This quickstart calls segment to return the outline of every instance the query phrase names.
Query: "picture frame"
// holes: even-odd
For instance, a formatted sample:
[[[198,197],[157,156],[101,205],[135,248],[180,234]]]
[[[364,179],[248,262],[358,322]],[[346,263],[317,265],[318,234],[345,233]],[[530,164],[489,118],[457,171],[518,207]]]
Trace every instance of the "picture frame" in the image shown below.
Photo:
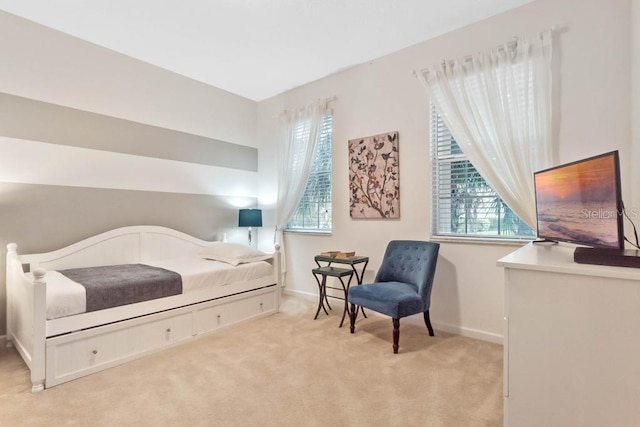
[[[349,161],[350,217],[356,219],[376,218],[381,219],[396,219],[400,217],[399,147],[399,138],[398,131],[392,132],[348,140]]]

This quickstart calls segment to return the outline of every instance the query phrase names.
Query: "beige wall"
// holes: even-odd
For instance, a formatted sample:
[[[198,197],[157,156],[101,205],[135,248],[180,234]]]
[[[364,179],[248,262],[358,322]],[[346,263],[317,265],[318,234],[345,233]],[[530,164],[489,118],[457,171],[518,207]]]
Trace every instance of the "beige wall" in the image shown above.
[[[16,95],[152,125],[200,135],[232,143],[256,146],[256,103],[247,99],[76,38],[4,12],[0,11],[0,48],[3,58],[0,68],[0,92]]]
[[[274,160],[277,122],[271,117],[284,108],[297,107],[319,98],[337,96],[334,106],[333,129],[333,234],[329,236],[287,235],[288,291],[310,295],[316,294],[317,287],[310,273],[314,255],[323,250],[353,250],[372,258],[366,279],[372,279],[387,242],[392,239],[429,239],[429,99],[411,72],[447,58],[462,56],[503,43],[515,35],[536,33],[556,25],[567,29],[558,35],[559,47],[556,52],[560,67],[555,83],[558,90],[555,113],[560,120],[556,148],[561,163],[616,149],[621,151],[624,194],[630,193],[630,66],[630,0],[538,0],[524,6],[368,63],[350,69],[260,103],[258,125],[264,148],[272,147],[268,155],[261,149],[261,156]],[[432,299],[432,319],[439,328],[499,342],[502,338],[503,296],[503,270],[495,266],[497,259],[513,250],[515,246],[459,243],[443,243]],[[399,130],[400,145],[401,220],[351,220],[349,216],[347,140],[380,133]],[[259,167],[263,185],[259,197],[265,208],[272,206],[273,197],[266,183],[273,182],[274,165],[262,162]]]

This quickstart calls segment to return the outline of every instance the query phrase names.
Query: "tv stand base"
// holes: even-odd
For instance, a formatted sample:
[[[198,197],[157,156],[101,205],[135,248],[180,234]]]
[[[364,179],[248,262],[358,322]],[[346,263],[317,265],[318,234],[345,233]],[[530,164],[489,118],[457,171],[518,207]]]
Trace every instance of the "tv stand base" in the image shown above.
[[[609,249],[582,247],[577,247],[574,252],[574,260],[576,263],[626,267],[640,268],[640,250],[618,249]]]

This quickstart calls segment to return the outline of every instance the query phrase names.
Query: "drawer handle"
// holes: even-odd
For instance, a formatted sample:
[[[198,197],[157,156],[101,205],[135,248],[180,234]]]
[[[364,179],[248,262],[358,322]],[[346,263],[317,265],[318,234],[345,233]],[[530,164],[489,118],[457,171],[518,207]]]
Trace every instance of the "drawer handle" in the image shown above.
[[[264,309],[263,304],[264,306],[263,302],[260,302],[260,307],[263,312]]]
[[[171,331],[171,328],[167,328],[166,331],[168,333],[172,332]]]
[[[98,352],[95,348],[92,352],[93,355],[97,355]]]

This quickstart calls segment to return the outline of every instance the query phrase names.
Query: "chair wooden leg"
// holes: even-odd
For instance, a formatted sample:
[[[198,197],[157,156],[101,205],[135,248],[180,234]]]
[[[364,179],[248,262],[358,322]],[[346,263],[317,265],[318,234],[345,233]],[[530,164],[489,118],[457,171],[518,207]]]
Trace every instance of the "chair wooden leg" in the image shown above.
[[[393,321],[393,350],[394,354],[398,354],[399,342],[399,319],[394,318]]]
[[[358,309],[355,304],[350,304],[350,309],[349,313],[350,321],[350,332],[354,334],[355,329],[355,325]]]
[[[430,321],[429,310],[426,310],[424,313],[424,320],[428,330],[430,336],[434,336],[434,331],[433,329]]]

